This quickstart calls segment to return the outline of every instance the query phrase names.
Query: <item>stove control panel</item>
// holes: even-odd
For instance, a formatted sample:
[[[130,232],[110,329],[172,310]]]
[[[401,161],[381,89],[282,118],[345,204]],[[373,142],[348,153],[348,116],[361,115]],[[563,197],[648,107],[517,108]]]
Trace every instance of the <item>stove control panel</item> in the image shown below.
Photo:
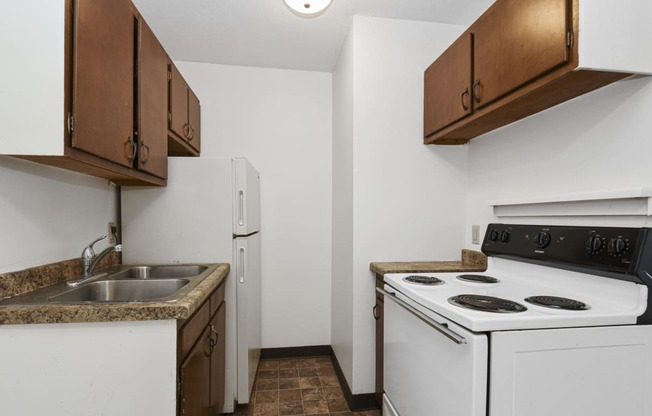
[[[489,224],[481,250],[488,255],[532,262],[549,266],[597,274],[645,284],[652,286],[652,229],[644,228],[623,228],[527,225],[517,224]]]

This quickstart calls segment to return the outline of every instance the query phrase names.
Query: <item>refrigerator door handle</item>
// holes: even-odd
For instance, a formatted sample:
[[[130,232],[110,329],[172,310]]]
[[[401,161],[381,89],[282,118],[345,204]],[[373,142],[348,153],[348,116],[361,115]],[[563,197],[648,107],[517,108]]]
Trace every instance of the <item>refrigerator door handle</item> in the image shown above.
[[[242,226],[245,224],[244,219],[244,190],[240,189],[238,195],[238,200],[239,204],[238,211],[238,225]]]
[[[245,265],[245,250],[242,246],[239,250],[239,274],[240,274],[239,278],[239,282],[241,283],[245,283],[245,275],[244,271]]]

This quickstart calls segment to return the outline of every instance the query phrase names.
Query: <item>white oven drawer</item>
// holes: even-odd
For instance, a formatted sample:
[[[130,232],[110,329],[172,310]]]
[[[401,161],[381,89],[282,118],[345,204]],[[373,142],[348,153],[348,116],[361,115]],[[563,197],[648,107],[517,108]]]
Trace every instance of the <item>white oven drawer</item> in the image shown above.
[[[400,416],[486,416],[487,371],[488,351],[486,335],[471,332],[435,314],[396,292],[396,296],[386,294],[384,305],[384,390],[392,405]],[[434,328],[433,322],[425,322],[429,319],[445,326],[441,332]],[[388,291],[395,292],[391,287],[385,286]],[[450,331],[449,336],[443,334],[446,330]],[[419,312],[427,318],[417,316]],[[462,343],[456,343],[452,338]]]
[[[652,414],[652,326],[623,326],[619,327],[607,327],[495,332],[491,334],[491,377],[490,416],[571,416],[580,415],[603,416],[625,415],[630,416],[648,416]]]

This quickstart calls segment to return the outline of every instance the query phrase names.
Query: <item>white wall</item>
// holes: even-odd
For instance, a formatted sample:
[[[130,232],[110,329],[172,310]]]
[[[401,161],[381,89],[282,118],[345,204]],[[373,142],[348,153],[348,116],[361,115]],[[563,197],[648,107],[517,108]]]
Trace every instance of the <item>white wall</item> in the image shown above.
[[[177,62],[177,66],[200,99],[202,107],[202,156],[209,157],[245,156],[259,170],[261,177],[262,311],[262,348],[268,348],[330,344],[331,206],[331,73],[325,73]]]
[[[353,151],[354,106],[353,79],[354,74],[353,59],[353,30],[349,30],[333,73],[333,155],[332,204],[333,208],[332,241],[332,255],[331,344],[336,355],[340,366],[347,379],[352,381],[353,367],[353,277],[353,172],[354,168]]]
[[[467,152],[466,147],[435,147],[422,145],[423,71],[465,29],[461,26],[361,17],[355,16],[349,34],[351,46],[345,48],[335,75],[334,86],[351,83],[353,96],[343,89],[335,89],[334,107],[351,105],[347,102],[352,99],[352,121],[343,116],[335,119],[334,132],[343,136],[334,139],[334,143],[344,143],[336,152],[352,152],[348,155],[334,154],[334,171],[350,169],[347,158],[352,158],[352,195],[353,259],[351,275],[333,277],[333,299],[348,300],[347,291],[353,288],[352,316],[342,320],[341,311],[333,312],[333,340],[347,340],[348,319],[353,321],[351,345],[339,346],[335,350],[339,363],[352,363],[352,372],[344,374],[354,394],[374,392],[374,321],[371,310],[375,302],[373,274],[368,270],[371,261],[457,259],[463,243],[462,229],[465,223]],[[334,216],[334,230],[343,229],[350,219]],[[346,187],[341,186],[339,196],[343,202],[348,198]],[[346,137],[352,125],[352,141]]]
[[[93,240],[107,231],[107,222],[115,221],[117,200],[116,189],[105,180],[10,157],[0,156],[0,242],[0,273],[20,270],[30,267],[79,257],[84,247]],[[97,248],[103,248],[105,243],[98,243]]]
[[[468,219],[465,234],[467,247],[478,249],[470,243],[471,224],[479,224],[483,233],[488,222],[533,223],[648,227],[651,222],[648,217],[610,217],[496,218],[487,204],[488,200],[554,196],[558,194],[628,189],[652,186],[652,169],[650,163],[652,152],[652,116],[652,79],[645,77],[624,80],[598,90],[475,139],[469,143],[469,176]]]

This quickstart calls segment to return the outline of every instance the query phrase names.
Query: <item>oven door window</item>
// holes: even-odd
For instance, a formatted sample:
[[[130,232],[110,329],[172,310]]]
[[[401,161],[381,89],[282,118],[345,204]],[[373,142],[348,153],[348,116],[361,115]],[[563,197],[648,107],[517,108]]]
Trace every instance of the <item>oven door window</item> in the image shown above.
[[[384,388],[387,397],[401,416],[431,416],[435,415],[456,416],[486,416],[486,394],[488,351],[486,335],[471,332],[443,318],[396,292],[396,297],[440,324],[445,324],[448,329],[462,338],[464,343],[458,344],[418,317],[392,296],[386,295],[384,305]]]
[[[621,326],[609,327],[496,332],[491,334],[491,378],[490,415],[513,416],[587,415],[596,416],[611,416],[615,415],[642,416],[652,415],[652,338],[652,326]]]

